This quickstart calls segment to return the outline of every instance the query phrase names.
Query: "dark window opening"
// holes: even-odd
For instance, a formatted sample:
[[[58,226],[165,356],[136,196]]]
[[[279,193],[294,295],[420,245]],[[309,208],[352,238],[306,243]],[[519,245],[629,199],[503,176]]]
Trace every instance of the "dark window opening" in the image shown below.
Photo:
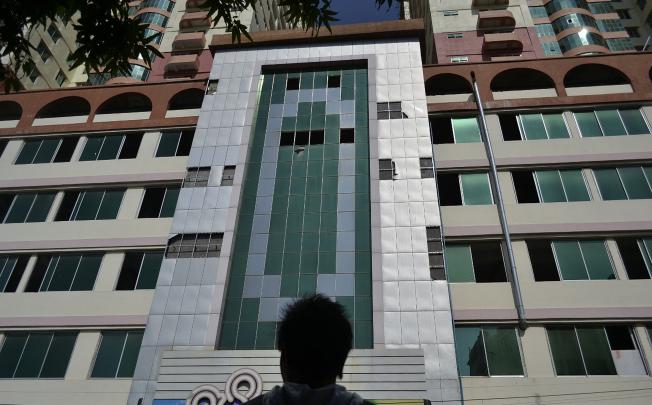
[[[354,129],[352,128],[344,128],[340,129],[340,143],[354,143]]]
[[[616,241],[629,279],[650,279],[650,274],[645,262],[639,243],[636,238],[618,238]]]
[[[229,186],[233,185],[233,182],[235,174],[236,166],[225,166],[223,170],[222,177],[220,185],[223,186]]]
[[[2,157],[2,155],[8,143],[8,141],[6,140],[0,140],[0,157]]]
[[[454,143],[454,138],[451,120],[449,117],[435,117],[430,120],[431,128],[431,138],[432,143],[437,144],[450,144]]]
[[[560,281],[560,279],[550,241],[546,240],[529,240],[526,242],[535,280],[536,281]]]
[[[518,203],[540,203],[536,186],[533,174],[531,171],[514,171],[512,174],[516,194]]]
[[[473,263],[476,282],[481,283],[503,282],[507,281],[501,246],[501,242],[493,241],[491,242],[477,242],[471,243],[471,252]]]
[[[457,206],[462,205],[462,198],[457,174],[443,173],[437,173],[437,182],[439,194],[440,205],[445,206]]]
[[[29,255],[21,255],[19,256],[0,256],[0,292],[10,293],[11,292],[16,292],[19,283],[22,277],[26,266],[29,259]]]
[[[119,159],[131,159],[136,158],[142,140],[143,134],[141,133],[131,133],[126,135],[119,157]]]
[[[79,137],[65,137],[62,141],[56,154],[53,161],[56,162],[69,162],[79,141]]]
[[[308,145],[309,139],[309,132],[307,131],[297,131],[295,134],[295,146],[303,146]]]
[[[434,164],[432,159],[430,158],[420,158],[420,168],[421,178],[434,178]]]
[[[340,86],[340,76],[338,75],[334,76],[328,76],[328,80],[327,84],[328,88],[339,88]]]
[[[636,350],[636,347],[630,333],[629,327],[620,325],[616,325],[612,326],[605,326],[607,337],[612,351],[613,350]]]
[[[515,114],[498,114],[502,134],[505,141],[509,141],[522,140],[516,116]]]
[[[125,255],[116,287],[116,290],[154,289],[155,288],[163,256],[163,251],[153,251],[151,252],[127,252]]]
[[[324,131],[322,130],[314,130],[310,132],[310,145],[319,145],[324,144]]]
[[[208,83],[206,93],[209,95],[214,95],[217,91],[218,84],[218,80],[214,79],[216,80],[209,80]]]
[[[71,216],[76,203],[80,192],[76,191],[67,191],[65,193],[56,216],[55,217],[55,221],[67,221]]]
[[[160,210],[165,194],[166,189],[164,187],[148,188],[145,191],[145,192],[139,213],[138,218],[158,218]]]
[[[299,90],[299,78],[288,78],[287,81],[286,86],[286,90]]]
[[[379,180],[393,180],[395,174],[395,163],[390,159],[379,159]]]
[[[280,142],[280,146],[292,146],[294,143],[294,132],[281,132]]]

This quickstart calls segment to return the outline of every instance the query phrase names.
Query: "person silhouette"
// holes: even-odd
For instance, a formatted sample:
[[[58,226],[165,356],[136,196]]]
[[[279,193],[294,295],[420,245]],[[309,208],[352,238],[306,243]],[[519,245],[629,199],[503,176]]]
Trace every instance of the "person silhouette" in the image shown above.
[[[310,294],[288,305],[278,325],[276,345],[280,353],[280,363],[283,385],[275,387],[270,391],[247,402],[244,405],[362,405],[372,405],[357,394],[347,391],[345,387],[336,384],[336,378],[341,378],[345,361],[352,347],[353,334],[351,325],[345,314],[344,306],[321,294]]]

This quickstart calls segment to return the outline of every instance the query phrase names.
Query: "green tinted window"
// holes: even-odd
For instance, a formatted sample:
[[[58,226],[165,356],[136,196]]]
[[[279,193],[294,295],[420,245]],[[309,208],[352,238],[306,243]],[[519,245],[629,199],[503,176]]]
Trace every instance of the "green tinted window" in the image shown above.
[[[28,333],[22,333],[6,333],[0,351],[0,378],[13,378],[16,369],[28,337]]]
[[[488,175],[485,173],[472,173],[470,174],[460,174],[460,178],[464,205],[480,205],[491,204],[493,203],[491,191],[490,189]]]
[[[480,132],[477,119],[474,117],[469,118],[452,118],[452,124],[456,143],[460,143],[481,142]]]
[[[42,140],[28,140],[30,141],[25,141],[16,161],[15,164],[31,164],[34,160],[35,157],[41,144]]]
[[[177,147],[181,134],[180,132],[162,132],[156,154],[156,157],[170,157],[176,155]]]
[[[554,241],[553,246],[558,265],[561,273],[564,280],[584,280],[588,279],[588,275],[582,256],[578,241]]]
[[[453,245],[447,244],[445,248],[446,265],[448,272],[448,276],[449,282],[474,282],[475,280],[473,265],[470,246],[468,245]]]
[[[621,120],[617,110],[599,110],[595,112],[602,129],[604,136],[612,136],[625,135],[626,133],[624,126]]]
[[[585,375],[585,370],[577,338],[574,327],[570,326],[561,326],[557,327],[546,327],[551,351],[556,372],[557,375]]]
[[[46,355],[52,338],[52,333],[30,333],[19,363],[13,378],[37,378]]]
[[[79,197],[77,211],[74,220],[93,220],[97,217],[97,212],[101,203],[104,192],[102,191],[86,191],[81,193]]]
[[[577,333],[586,369],[588,375],[616,375],[616,371],[606,334],[603,327],[577,327]]]
[[[590,279],[595,280],[600,280],[615,279],[612,263],[606,248],[604,241],[580,241],[580,246]]]
[[[124,194],[124,190],[108,190],[104,193],[104,197],[97,216],[97,220],[108,219],[116,219],[122,200]]]
[[[143,336],[143,331],[129,331],[127,336],[122,354],[120,363],[116,377],[121,378],[132,378],[134,372]]]
[[[649,134],[650,132],[640,110],[638,109],[627,109],[625,110],[619,110],[621,117],[623,121],[628,134],[632,135],[639,134]]]
[[[525,137],[527,140],[548,139],[546,131],[541,114],[522,114],[520,117],[522,127],[525,133]]]
[[[11,207],[8,212],[4,221],[6,223],[21,223],[25,221],[36,196],[35,194],[31,193],[27,194],[19,194],[14,197],[13,203]]]
[[[89,220],[116,219],[122,200],[125,190],[119,189],[117,190],[84,191],[80,193],[77,199],[75,211],[73,212],[71,220]]]
[[[562,113],[552,113],[548,114],[542,114],[543,118],[548,134],[548,138],[552,139],[565,138],[569,138],[570,136]]]
[[[568,201],[589,201],[590,197],[582,172],[579,168],[574,170],[561,170],[559,171],[566,196]]]
[[[642,167],[625,167],[616,169],[621,179],[628,197],[628,199],[645,199],[652,198],[652,192],[643,171]]]
[[[139,274],[136,289],[153,289],[155,288],[163,256],[163,252],[146,252],[144,255]]]
[[[487,359],[490,375],[523,375],[523,370],[520,352],[517,338],[515,328],[511,327],[488,327],[484,326],[483,333],[487,355]]]
[[[623,200],[628,199],[619,177],[617,170],[612,168],[608,169],[594,169],[594,172],[603,201],[604,200]]]
[[[602,130],[601,130],[594,112],[576,112],[575,115],[582,137],[593,137],[602,136]]]
[[[565,202],[566,198],[560,175],[557,170],[547,170],[545,171],[536,171],[535,173],[541,196],[542,202]]]
[[[103,255],[97,254],[86,254],[81,257],[74,279],[70,288],[71,291],[87,291],[93,289],[102,260]]]
[[[488,372],[484,349],[484,344],[482,335],[482,331],[480,327],[455,327],[455,346],[458,370],[461,376],[487,376]]]
[[[91,374],[91,378],[132,378],[143,334],[143,331],[102,331],[100,346],[97,353]]]
[[[60,139],[45,139],[41,141],[41,145],[32,163],[50,163],[52,160],[57,150],[60,143]]]
[[[124,137],[125,136],[119,135],[113,135],[104,137],[104,141],[100,151],[98,155],[97,160],[105,160],[116,159],[120,150]]]
[[[67,368],[77,337],[78,332],[56,332],[53,337],[48,354],[43,365],[40,376],[42,378],[64,378]]]
[[[89,137],[86,142],[83,150],[80,156],[80,161],[91,161],[96,160],[99,155],[102,145],[104,137]]]
[[[179,187],[167,187],[161,209],[160,216],[162,218],[169,218],[173,217],[177,202],[180,191]]]
[[[36,197],[29,213],[27,217],[25,222],[44,222],[46,219],[56,194],[54,193],[38,193]]]
[[[0,378],[64,378],[78,332],[7,332],[0,353]]]

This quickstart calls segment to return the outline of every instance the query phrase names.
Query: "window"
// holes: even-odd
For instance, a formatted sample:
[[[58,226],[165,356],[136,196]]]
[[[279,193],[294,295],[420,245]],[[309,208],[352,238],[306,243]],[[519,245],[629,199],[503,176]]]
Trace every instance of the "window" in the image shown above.
[[[627,33],[630,38],[639,38],[640,36],[640,34],[637,27],[626,27],[625,29]]]
[[[168,247],[166,253],[166,258],[213,257],[218,257],[220,253],[221,249],[223,233],[203,233],[201,234],[179,234],[168,240]]]
[[[102,254],[87,253],[83,254],[45,255],[39,255],[26,287],[26,292],[67,291],[89,291],[93,289],[103,256]]]
[[[1,158],[8,143],[8,141],[6,140],[0,140],[0,158]]]
[[[515,140],[531,140],[550,139],[569,138],[570,136],[567,126],[562,113],[549,113],[519,114],[501,113],[499,117],[504,140],[508,141]]]
[[[207,187],[210,175],[211,167],[189,167],[186,176],[184,180],[183,187]]]
[[[538,37],[553,36],[555,36],[555,32],[553,28],[552,24],[547,23],[545,24],[539,24],[535,25],[536,32]]]
[[[624,10],[620,9],[622,10],[616,10],[616,12],[618,15],[620,19],[631,19],[631,17],[628,11],[629,10]]]
[[[297,77],[293,77],[295,78],[288,78],[286,84],[286,90],[299,90],[299,80],[301,80]]]
[[[59,71],[56,76],[56,79],[55,79],[58,85],[61,86],[65,83],[66,79],[66,77],[61,69]]]
[[[629,279],[650,279],[652,274],[652,238],[621,238],[615,239]]]
[[[2,255],[0,258],[0,293],[4,292],[5,293],[16,292],[19,283],[21,279],[30,256],[26,255]]]
[[[59,31],[56,27],[54,23],[50,23],[47,29],[47,31],[50,36],[55,44],[56,44],[61,37],[61,35]]]
[[[352,128],[341,128],[340,131],[340,143],[344,144],[345,143],[354,143],[355,135],[355,130]]]
[[[229,186],[233,185],[233,182],[235,174],[236,166],[225,166],[223,170],[222,177],[220,185],[223,186]]]
[[[429,265],[430,275],[432,280],[446,280],[443,257],[443,248],[441,231],[440,227],[434,226],[426,227],[426,231],[428,251]]]
[[[556,41],[550,41],[548,42],[543,42],[542,41],[541,46],[546,56],[560,56],[562,53],[559,43]]]
[[[390,159],[379,159],[379,180],[393,180],[396,174],[395,163]]]
[[[187,156],[189,155],[194,135],[194,130],[170,131],[162,132],[160,138],[155,157]]]
[[[88,137],[85,145],[80,157],[80,161],[110,160],[117,159],[131,159],[136,158],[142,139],[143,133],[129,133],[113,135],[97,136]]]
[[[50,58],[51,58],[51,54],[50,52],[43,41],[40,41],[38,45],[37,46],[36,51],[44,63],[47,63]]]
[[[501,241],[482,241],[484,242],[456,243],[447,243],[445,251],[449,282],[455,283],[460,282],[472,282],[483,283],[506,282],[507,280],[501,245]]]
[[[527,240],[527,246],[532,265],[535,281],[591,280],[607,280],[616,279],[613,265],[604,240]]]
[[[600,31],[605,32],[615,32],[624,31],[625,29],[621,21],[617,19],[613,19],[609,20],[597,20],[596,23]]]
[[[516,376],[523,375],[523,368],[516,328],[512,326],[456,326],[454,331],[455,337],[455,347],[458,369],[461,376]]]
[[[402,112],[401,106],[401,102],[400,101],[396,102],[385,102],[377,103],[377,119],[381,120],[388,119],[398,119],[407,118],[406,114]]]
[[[141,24],[152,24],[157,25],[160,27],[165,28],[167,24],[168,18],[164,15],[158,13],[152,12],[146,12],[138,16],[138,19]]]
[[[63,379],[65,375],[78,333],[77,331],[40,331],[38,332],[6,332],[0,353],[0,378],[54,378]]]
[[[613,7],[612,6],[609,2],[599,2],[595,3],[588,3],[589,10],[594,14],[604,14],[613,13],[614,11]]]
[[[120,207],[125,190],[123,189],[109,189],[105,190],[65,191],[61,205],[55,217],[55,221],[103,220],[116,218]]]
[[[42,192],[38,193],[4,194],[0,194],[0,223],[22,223],[43,222],[46,220],[55,197],[56,193],[52,192]]]
[[[33,164],[59,162],[69,162],[79,141],[79,136],[70,136],[72,137],[52,138],[45,138],[25,140],[23,144],[20,152],[14,164]]]
[[[341,84],[341,79],[340,75],[329,75],[327,81],[327,87],[330,88],[339,88]]]
[[[152,187],[146,188],[139,212],[138,218],[168,218],[173,217],[179,193],[179,187],[173,186],[168,187]]]
[[[447,38],[452,39],[464,38],[463,37],[463,33],[461,32],[456,32],[452,33],[447,33]]]
[[[429,158],[419,158],[420,166],[421,178],[434,178],[434,164],[433,159],[428,157]]]
[[[581,169],[569,169],[565,170],[516,171],[512,173],[518,203],[540,203],[561,202],[590,201],[590,196]]]
[[[443,10],[442,12],[444,16],[457,16],[458,14],[458,10]]]
[[[116,330],[102,331],[100,344],[96,355],[91,374],[91,378],[129,378],[133,377],[137,359],[143,336],[143,330],[120,331]]]
[[[207,85],[206,94],[208,95],[212,95],[216,94],[218,86],[218,80],[216,79],[214,80],[209,80]]]
[[[116,288],[116,290],[155,289],[163,257],[163,251],[151,251],[149,252],[127,252],[124,259]]]
[[[557,376],[575,375],[644,375],[645,371],[636,343],[631,334],[630,327],[621,325],[603,326],[556,326],[546,326],[551,351]]]
[[[574,113],[578,126],[583,137],[610,136],[627,135],[650,134],[650,131],[640,109],[614,109],[610,110],[600,110]]]
[[[487,173],[471,173],[457,174],[444,172],[437,174],[437,181],[439,193],[440,204],[443,206],[466,205],[478,205],[493,204],[492,193],[489,184],[489,178]]]
[[[320,130],[302,131],[282,131],[280,138],[279,146],[298,146],[315,145],[324,144],[324,130]],[[341,131],[345,131],[345,133],[348,133],[346,129],[342,129]],[[353,131],[352,128],[348,130]]]
[[[433,138],[433,143],[437,144],[454,143],[465,143],[482,142],[478,121],[476,117],[435,117],[430,120]]]
[[[627,51],[635,50],[636,49],[633,44],[630,38],[613,38],[611,39],[606,39],[607,46],[612,52]]]
[[[28,62],[23,66],[23,70],[25,74],[29,78],[32,83],[35,83],[39,77],[39,73],[38,70],[33,62]]]
[[[529,7],[530,15],[531,13],[532,18],[536,19],[537,18],[547,18],[548,14],[545,7],[541,6],[537,6],[535,7]]]
[[[457,57],[452,57],[450,60],[451,63],[464,63],[469,61],[469,60],[468,56],[461,56]]]
[[[603,168],[605,169],[593,169],[601,196],[603,200],[621,200],[644,199],[652,198],[652,167],[631,166],[633,167]]]

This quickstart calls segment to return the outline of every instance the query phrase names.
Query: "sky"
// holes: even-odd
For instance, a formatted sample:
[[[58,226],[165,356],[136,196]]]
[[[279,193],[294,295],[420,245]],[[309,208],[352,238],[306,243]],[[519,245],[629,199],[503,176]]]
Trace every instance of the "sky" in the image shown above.
[[[346,24],[381,21],[392,20],[397,20],[399,17],[399,1],[393,1],[391,9],[386,5],[382,6],[380,10],[377,8],[375,0],[332,0],[331,6],[333,10],[339,12],[336,17],[340,20],[332,24]]]

